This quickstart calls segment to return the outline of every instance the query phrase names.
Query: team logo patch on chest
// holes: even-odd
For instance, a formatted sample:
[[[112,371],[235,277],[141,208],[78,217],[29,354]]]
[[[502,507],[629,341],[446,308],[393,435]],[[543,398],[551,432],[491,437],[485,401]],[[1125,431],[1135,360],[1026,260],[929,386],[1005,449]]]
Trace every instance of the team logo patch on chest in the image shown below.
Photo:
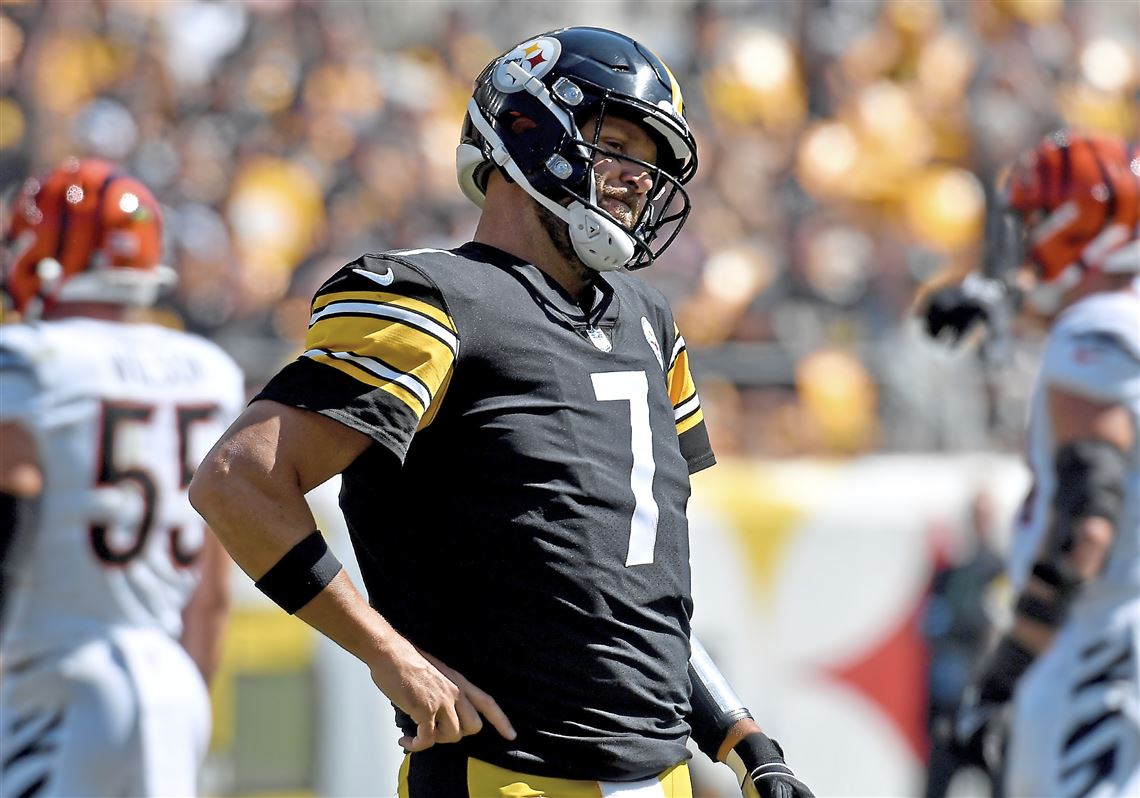
[[[594,345],[599,350],[607,353],[612,351],[612,343],[604,331],[598,328],[592,326],[587,328],[586,334],[589,339]]]
[[[663,355],[658,341],[650,323],[644,315],[641,319],[641,324],[645,337],[659,364],[664,372]]]

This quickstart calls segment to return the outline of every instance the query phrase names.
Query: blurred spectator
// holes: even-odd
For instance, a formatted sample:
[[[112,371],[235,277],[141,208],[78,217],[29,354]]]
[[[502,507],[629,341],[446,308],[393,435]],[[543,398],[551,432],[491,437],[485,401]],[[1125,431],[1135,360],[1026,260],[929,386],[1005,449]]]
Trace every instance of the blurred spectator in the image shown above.
[[[927,729],[931,744],[924,795],[928,798],[944,798],[952,779],[961,766],[953,734],[953,722],[961,696],[980,658],[992,641],[995,623],[991,608],[995,601],[994,591],[998,578],[1004,573],[1004,564],[994,545],[995,508],[992,498],[983,487],[971,501],[968,534],[969,548],[951,563],[940,568],[934,573],[922,621],[922,631],[929,650]],[[992,796],[1001,796],[999,780],[991,781]]]

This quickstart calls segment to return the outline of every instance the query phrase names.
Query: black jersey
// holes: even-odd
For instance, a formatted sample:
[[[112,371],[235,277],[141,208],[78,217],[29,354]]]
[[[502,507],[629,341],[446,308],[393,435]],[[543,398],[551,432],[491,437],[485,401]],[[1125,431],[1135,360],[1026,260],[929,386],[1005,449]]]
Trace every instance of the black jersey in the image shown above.
[[[485,245],[468,244],[454,251],[416,250],[364,256],[335,274],[315,295],[306,352],[276,376],[259,396],[330,415],[377,442],[344,473],[341,500],[371,602],[401,633],[494,696],[519,733],[510,743],[489,727],[462,742],[472,756],[515,770],[569,778],[636,779],[655,774],[687,757],[690,581],[686,510],[690,473],[714,463],[684,345],[663,295],[644,282],[621,271],[597,275],[590,302],[577,304],[538,268]]]

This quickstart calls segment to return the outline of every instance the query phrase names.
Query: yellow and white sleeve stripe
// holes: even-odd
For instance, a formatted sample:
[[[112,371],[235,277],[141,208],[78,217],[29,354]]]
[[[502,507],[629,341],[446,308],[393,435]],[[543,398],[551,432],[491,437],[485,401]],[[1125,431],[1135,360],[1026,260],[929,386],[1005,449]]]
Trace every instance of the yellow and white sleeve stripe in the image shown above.
[[[423,301],[388,292],[355,291],[326,294],[315,299],[303,356],[328,365],[361,382],[384,391],[399,399],[421,420],[421,427],[430,421],[453,367],[459,344],[455,324],[446,312]]]
[[[703,421],[703,415],[694,381],[691,375],[685,342],[678,329],[674,324],[675,343],[671,353],[666,377],[670,398],[673,404],[677,434],[680,435]]]

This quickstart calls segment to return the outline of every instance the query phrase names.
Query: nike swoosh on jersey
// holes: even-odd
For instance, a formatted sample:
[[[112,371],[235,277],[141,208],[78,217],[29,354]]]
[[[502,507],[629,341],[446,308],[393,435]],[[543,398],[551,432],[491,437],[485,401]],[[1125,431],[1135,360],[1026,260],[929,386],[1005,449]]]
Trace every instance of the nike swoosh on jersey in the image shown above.
[[[353,272],[369,279],[383,286],[390,286],[394,280],[394,274],[390,266],[384,273],[378,273],[354,267]]]

